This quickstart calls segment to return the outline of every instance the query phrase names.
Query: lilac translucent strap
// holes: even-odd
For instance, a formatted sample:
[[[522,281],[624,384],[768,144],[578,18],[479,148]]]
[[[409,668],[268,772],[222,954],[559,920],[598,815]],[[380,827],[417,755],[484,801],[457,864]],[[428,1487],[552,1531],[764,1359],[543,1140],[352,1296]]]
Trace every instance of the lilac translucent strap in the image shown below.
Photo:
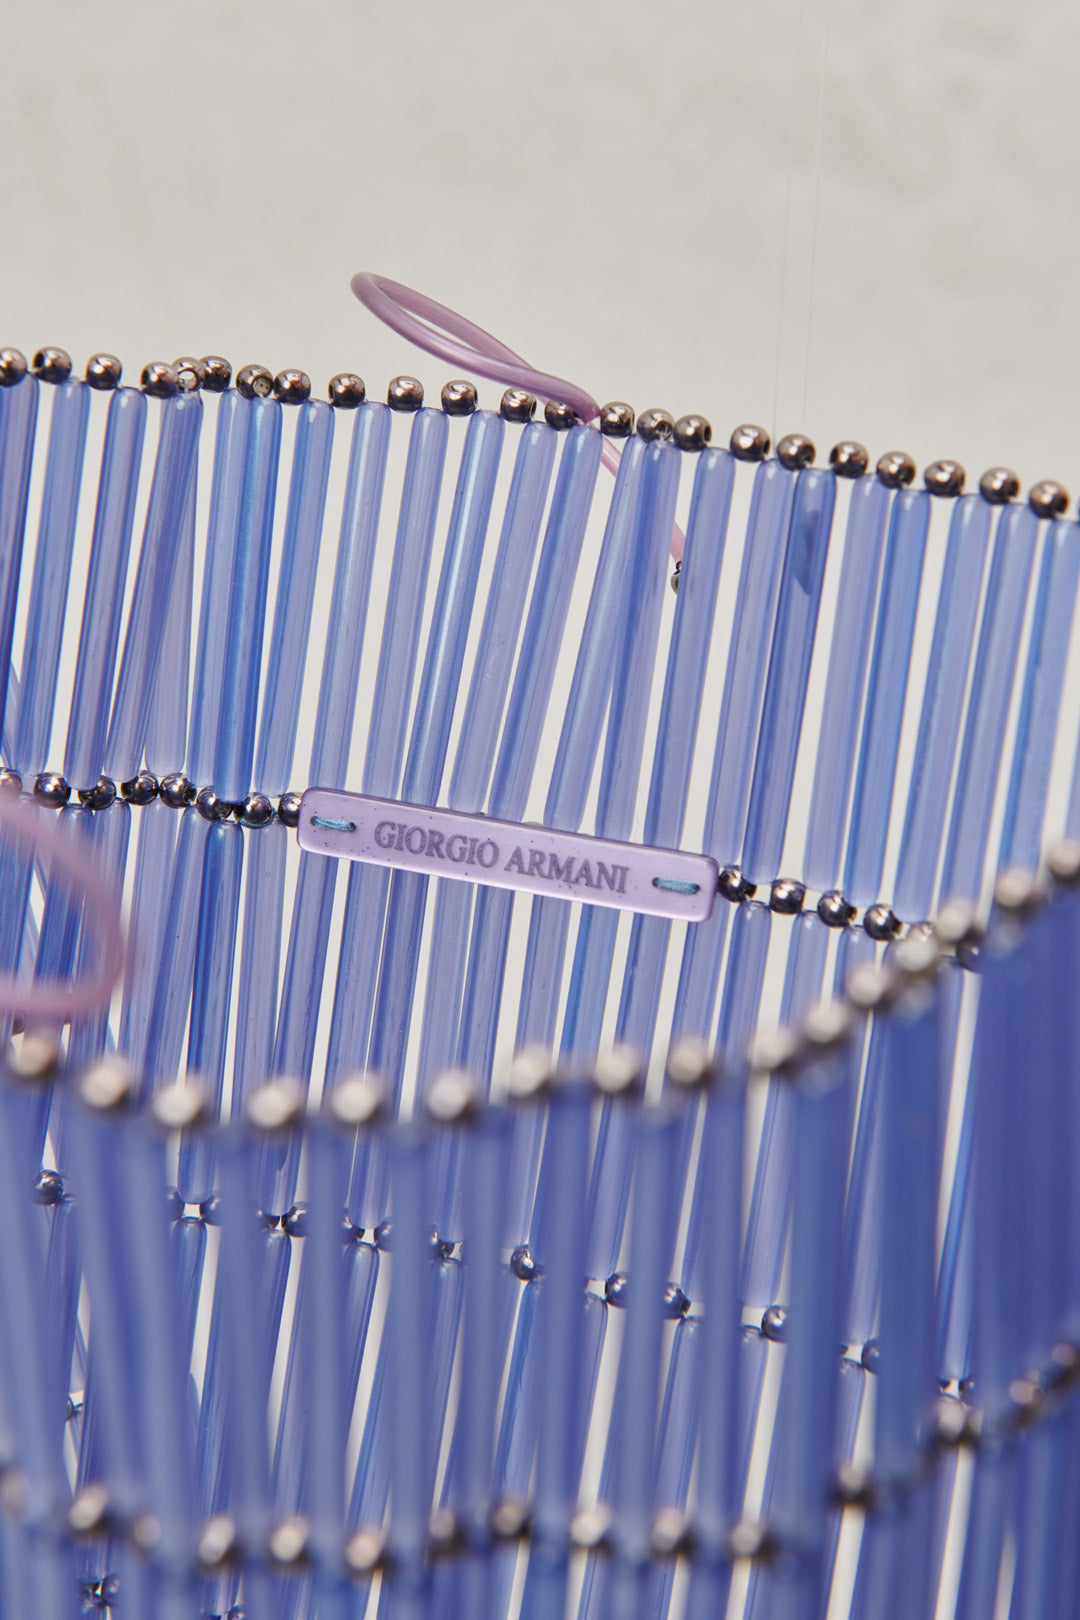
[[[351,290],[362,304],[393,330],[408,341],[447,362],[509,386],[525,389],[545,400],[555,400],[570,406],[585,423],[600,415],[600,404],[580,386],[533,368],[527,361],[491,334],[434,299],[389,278],[370,272],[359,272],[350,279]],[[612,473],[617,469],[621,454],[610,440],[604,440],[601,461]],[[671,556],[677,561],[682,559],[684,535],[676,525],[672,532]]]
[[[48,981],[27,984],[10,974],[0,974],[0,1009],[48,1018],[69,1017],[92,1010],[108,999],[123,967],[124,949],[120,915],[114,899],[87,859],[86,852],[45,824],[40,816],[10,797],[0,797],[0,826],[19,842],[30,846],[40,860],[50,862],[50,884],[58,879],[73,899],[81,898],[100,929],[101,943],[97,972],[86,979],[67,984]]]

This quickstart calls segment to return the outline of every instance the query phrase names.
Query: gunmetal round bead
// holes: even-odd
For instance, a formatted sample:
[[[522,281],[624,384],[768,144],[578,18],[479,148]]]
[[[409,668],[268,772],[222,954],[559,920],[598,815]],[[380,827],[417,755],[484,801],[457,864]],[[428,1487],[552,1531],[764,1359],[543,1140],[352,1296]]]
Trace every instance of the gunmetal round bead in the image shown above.
[[[536,397],[527,391],[519,388],[508,388],[503,393],[500,403],[500,414],[505,420],[517,423],[526,423],[532,420],[537,406]]]
[[[209,392],[220,393],[228,389],[232,374],[230,363],[220,355],[206,355],[200,359],[202,389]]]
[[[916,467],[913,458],[905,452],[895,451],[887,453],[880,457],[876,465],[876,473],[881,482],[891,489],[907,488],[915,479]]]
[[[240,819],[248,828],[260,828],[269,824],[274,818],[274,808],[270,798],[258,793],[250,793],[245,798],[239,810]]]
[[[159,792],[162,802],[172,809],[183,809],[195,801],[196,791],[194,784],[183,773],[172,773],[162,778],[159,785]]]
[[[40,773],[35,780],[33,790],[33,797],[40,804],[50,808],[61,808],[67,804],[70,798],[71,789],[65,778],[57,773]]]
[[[286,369],[276,374],[273,384],[273,391],[276,398],[284,404],[295,405],[303,404],[310,398],[311,384],[309,376],[300,369]]]
[[[554,400],[547,400],[544,407],[544,418],[548,425],[557,431],[566,431],[578,425],[580,421],[579,415],[572,407],[560,401]]]
[[[765,428],[752,424],[744,424],[735,428],[730,436],[729,447],[732,454],[737,459],[749,462],[760,462],[768,455],[771,445],[770,437]]]
[[[366,395],[366,388],[363,379],[353,373],[340,373],[331,378],[328,390],[330,404],[339,409],[354,409],[364,402]]]
[[[67,380],[72,371],[72,360],[70,355],[62,349],[53,347],[44,347],[34,354],[31,364],[32,372],[44,383],[59,384]]]
[[[116,356],[105,352],[92,355],[87,363],[85,371],[85,381],[91,388],[101,391],[110,391],[118,388],[122,375],[122,364]]]
[[[635,414],[631,406],[625,402],[613,401],[602,406],[598,418],[598,425],[601,433],[606,436],[616,438],[627,438],[634,432]]]
[[[445,414],[453,416],[463,416],[472,414],[477,408],[478,398],[477,387],[470,381],[459,378],[446,382],[441,391],[440,402]]]
[[[236,391],[246,398],[265,397],[269,396],[273,389],[273,376],[267,367],[256,364],[249,364],[244,366],[237,372],[235,382]]]
[[[27,363],[24,355],[19,351],[13,348],[0,349],[0,387],[8,387],[17,384],[26,375]]]
[[[810,466],[813,462],[816,452],[813,442],[805,434],[795,433],[783,437],[777,444],[777,458],[785,469],[795,471]]]
[[[855,479],[865,475],[869,465],[869,453],[864,445],[856,441],[841,441],[832,448],[829,457],[829,463],[836,476]]]
[[[668,442],[672,440],[675,430],[675,422],[670,413],[661,409],[654,408],[644,412],[638,417],[636,431],[645,442]]]
[[[286,827],[296,828],[299,822],[301,795],[294,792],[282,794],[278,802],[277,811],[278,818]]]
[[[143,368],[140,378],[140,386],[145,393],[156,398],[172,398],[179,390],[177,375],[173,367],[163,362],[151,362]]]
[[[136,776],[122,783],[120,789],[121,796],[126,802],[136,805],[144,805],[153,801],[158,795],[159,787],[156,777],[146,770],[140,770]]]
[[[110,778],[103,775],[91,788],[78,790],[79,801],[84,807],[95,811],[107,809],[115,802],[117,795],[116,783]]]
[[[424,396],[423,386],[417,378],[407,375],[399,375],[391,380],[388,386],[387,403],[392,410],[404,412],[414,412],[422,408]]]

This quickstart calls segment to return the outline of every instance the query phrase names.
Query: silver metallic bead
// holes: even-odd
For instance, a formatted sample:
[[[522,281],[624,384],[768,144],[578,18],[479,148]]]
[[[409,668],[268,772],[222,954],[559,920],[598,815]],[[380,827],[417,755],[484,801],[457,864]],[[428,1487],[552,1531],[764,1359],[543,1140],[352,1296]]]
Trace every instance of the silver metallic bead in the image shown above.
[[[604,1296],[607,1303],[616,1308],[626,1308],[628,1301],[627,1297],[628,1279],[626,1273],[618,1271],[611,1274],[606,1280],[604,1286]]]
[[[962,465],[953,460],[945,459],[936,461],[927,466],[923,475],[925,487],[930,494],[941,497],[955,497],[961,494],[966,478],[966,472]]]
[[[433,1509],[428,1518],[427,1533],[427,1553],[433,1559],[445,1558],[459,1552],[464,1545],[464,1535],[462,1527],[453,1510],[444,1505]]]
[[[299,1569],[307,1560],[310,1536],[310,1529],[307,1519],[298,1513],[282,1521],[271,1530],[267,1540],[267,1556],[271,1565],[282,1571]]]
[[[280,796],[277,808],[278,818],[285,827],[296,828],[299,823],[301,795],[294,792],[288,792]]]
[[[866,1471],[850,1461],[844,1461],[839,1465],[834,1481],[833,1496],[837,1505],[845,1507],[856,1507],[868,1512],[874,1505],[874,1495],[872,1478]]]
[[[1069,502],[1068,492],[1063,485],[1053,480],[1042,480],[1034,485],[1028,493],[1029,508],[1041,519],[1056,519],[1061,517],[1067,509]]]
[[[549,1094],[556,1082],[556,1072],[554,1062],[547,1048],[539,1045],[522,1047],[514,1056],[508,1069],[506,1084],[509,1099],[522,1105],[537,1102]]]
[[[781,1305],[773,1304],[765,1310],[762,1317],[761,1328],[762,1335],[771,1342],[782,1343],[786,1341],[787,1309]]]
[[[311,382],[307,374],[300,369],[285,369],[276,375],[273,382],[273,391],[276,398],[284,404],[295,405],[303,404],[309,399],[311,392]]]
[[[516,1540],[527,1534],[530,1527],[530,1511],[525,1498],[512,1496],[500,1500],[493,1506],[490,1518],[490,1528],[493,1539],[502,1542]]]
[[[560,401],[554,400],[547,400],[544,407],[544,418],[548,425],[557,431],[565,431],[578,425],[580,421],[578,414],[572,407]]]
[[[136,1076],[131,1066],[118,1057],[102,1059],[82,1074],[78,1083],[78,1091],[83,1104],[94,1112],[111,1113],[125,1108],[135,1093]]]
[[[874,1013],[887,1006],[893,1001],[904,986],[904,979],[886,962],[867,962],[859,964],[850,975],[845,991],[848,1001],[858,1010],[865,1013]]]
[[[338,373],[329,382],[328,394],[331,405],[339,409],[356,409],[366,398],[366,387],[362,378],[352,373]]]
[[[245,398],[266,397],[270,395],[273,389],[273,376],[266,367],[252,363],[244,366],[237,372],[235,382],[236,391]]]
[[[252,1093],[247,1102],[246,1113],[250,1123],[257,1131],[274,1132],[292,1129],[303,1118],[304,1096],[300,1083],[288,1077],[279,1077],[266,1082]]]
[[[676,562],[669,581],[672,590],[677,594],[678,591],[681,573],[681,559]]]
[[[50,808],[61,808],[68,803],[71,792],[70,786],[62,775],[55,773],[41,773],[34,779],[33,796],[36,802]]]
[[[246,827],[253,828],[260,828],[269,824],[274,818],[274,808],[270,798],[258,793],[249,793],[239,808],[239,818]]]
[[[668,1084],[684,1092],[706,1089],[718,1077],[720,1065],[720,1054],[712,1055],[706,1041],[694,1037],[679,1037],[672,1046],[667,1057],[665,1071]]]
[[[57,1171],[50,1169],[43,1169],[37,1173],[32,1184],[31,1195],[35,1203],[50,1208],[62,1201],[64,1193],[63,1179]]]
[[[789,470],[799,470],[811,465],[814,460],[816,452],[813,442],[804,434],[796,433],[784,436],[777,444],[776,455],[782,466]]]
[[[777,1539],[764,1523],[744,1519],[735,1524],[728,1537],[728,1554],[734,1559],[749,1559],[759,1562],[772,1562],[779,1556],[780,1548]]]
[[[151,362],[144,367],[140,376],[140,386],[145,393],[153,397],[162,398],[170,398],[178,392],[178,382],[176,373],[171,366],[163,362]]]
[[[636,1047],[627,1042],[618,1042],[611,1050],[600,1055],[595,1062],[592,1075],[593,1084],[598,1092],[606,1098],[623,1099],[638,1095],[643,1079],[643,1056]]]
[[[441,406],[445,414],[453,416],[464,416],[474,413],[477,407],[478,395],[475,384],[468,380],[454,379],[444,384],[440,396]]]
[[[102,391],[111,391],[119,386],[122,375],[122,365],[118,358],[111,354],[103,352],[92,355],[87,362],[85,373],[85,381],[92,388]]]
[[[176,376],[178,387],[182,392],[193,392],[201,387],[204,375],[203,361],[195,357],[185,355],[174,360],[172,368]]]
[[[1050,874],[1056,882],[1066,885],[1072,885],[1080,882],[1080,838],[1063,838],[1054,844],[1049,851],[1048,866]]]
[[[867,1372],[876,1375],[879,1369],[880,1361],[880,1348],[877,1339],[869,1339],[863,1344],[860,1358],[862,1366]]]
[[[159,793],[162,803],[173,809],[182,809],[191,804],[196,796],[195,785],[182,773],[173,773],[161,778],[159,786]]]
[[[639,436],[646,442],[668,442],[673,438],[675,425],[673,417],[665,410],[654,408],[640,414],[637,421],[636,430]]]
[[[983,474],[979,482],[979,490],[984,500],[993,505],[1001,505],[1009,503],[1019,495],[1021,487],[1019,477],[1010,469],[1003,467],[993,467]]]
[[[839,1050],[851,1037],[855,1024],[854,1016],[848,1003],[837,996],[819,1002],[810,1008],[803,1019],[802,1035],[809,1053],[822,1055]]]
[[[387,403],[391,409],[403,412],[415,412],[423,406],[424,392],[423,387],[419,380],[409,375],[401,375],[392,379],[388,386]]]
[[[599,1552],[609,1551],[614,1520],[613,1510],[608,1504],[599,1503],[577,1510],[571,1520],[570,1531],[571,1546],[580,1551]]]
[[[324,1105],[330,1117],[341,1129],[353,1131],[374,1126],[382,1116],[386,1100],[385,1088],[379,1076],[373,1070],[365,1070],[341,1079],[330,1092]]]
[[[519,1245],[511,1254],[509,1265],[512,1274],[520,1281],[527,1283],[534,1281],[542,1275],[542,1269],[536,1261],[527,1245]]]
[[[387,1556],[387,1541],[385,1532],[379,1526],[365,1526],[354,1531],[347,1540],[344,1551],[344,1563],[349,1574],[358,1578],[369,1577],[381,1568]]]
[[[39,349],[34,355],[30,367],[40,381],[51,384],[59,384],[67,380],[72,371],[72,360],[70,355],[61,348],[46,347]]]
[[[690,452],[701,451],[711,442],[712,434],[711,424],[702,415],[690,414],[679,417],[674,426],[674,441],[679,449]]]
[[[694,1544],[693,1528],[684,1509],[667,1505],[658,1510],[653,1521],[650,1536],[650,1550],[652,1557],[659,1559],[671,1559],[692,1552]]]
[[[17,1051],[10,1051],[6,1061],[7,1072],[16,1079],[28,1083],[50,1080],[55,1074],[60,1061],[61,1051],[57,1032],[43,1031],[25,1034]]]
[[[292,1206],[282,1218],[282,1228],[290,1238],[298,1239],[306,1236],[308,1228],[308,1207],[306,1203],[300,1202]]]
[[[200,379],[202,390],[219,394],[228,389],[231,380],[232,370],[230,363],[219,355],[207,355],[200,358],[201,375]]]
[[[98,1482],[84,1486],[76,1492],[67,1510],[67,1526],[72,1535],[81,1538],[102,1534],[108,1529],[110,1520],[110,1503],[106,1487]]]
[[[534,395],[520,388],[509,388],[504,391],[500,403],[500,415],[506,420],[517,423],[526,423],[533,419],[537,405],[537,401]]]
[[[110,778],[103,775],[91,788],[78,790],[78,799],[84,807],[95,811],[107,809],[115,802],[117,795],[116,783]]]
[[[686,1316],[690,1309],[691,1302],[689,1298],[678,1284],[674,1282],[668,1282],[664,1288],[662,1296],[662,1314],[666,1320],[677,1320]]]
[[[886,903],[877,903],[867,909],[863,919],[863,925],[868,935],[876,941],[888,941],[896,935],[900,926],[899,919]]]
[[[783,1026],[777,1029],[757,1036],[752,1043],[749,1058],[751,1070],[761,1074],[787,1074],[793,1070],[802,1055],[803,1050],[799,1032],[789,1027]]]
[[[451,1069],[441,1073],[432,1080],[425,1098],[426,1111],[433,1121],[445,1125],[458,1125],[476,1114],[481,1102],[481,1093],[473,1077],[464,1071]]]
[[[392,1222],[387,1218],[375,1225],[372,1236],[376,1248],[381,1252],[390,1252],[392,1248],[392,1239],[393,1229]]]
[[[191,1129],[207,1120],[209,1099],[200,1085],[183,1082],[175,1082],[159,1089],[154,1095],[151,1105],[151,1115],[155,1124],[163,1131],[172,1131]]]
[[[833,890],[822,894],[818,901],[817,912],[821,921],[830,927],[843,927],[850,923],[855,914],[855,908],[846,898],[840,890]]]
[[[771,447],[771,440],[765,428],[751,424],[744,424],[735,428],[730,436],[729,447],[732,454],[737,459],[748,462],[760,462],[767,456]]]
[[[635,414],[631,406],[623,402],[613,401],[602,406],[598,418],[598,426],[603,435],[614,438],[627,438],[634,432]]]
[[[12,796],[18,797],[22,789],[22,780],[19,774],[9,768],[2,768],[0,772],[0,793],[5,793]]]
[[[881,482],[891,489],[898,489],[907,487],[915,480],[916,468],[913,458],[905,452],[893,451],[881,456],[876,465],[876,473]]]
[[[20,382],[27,372],[27,363],[24,355],[16,349],[12,348],[0,349],[0,387],[8,387]]]
[[[198,1563],[204,1572],[214,1573],[236,1562],[240,1554],[239,1534],[235,1521],[227,1514],[217,1514],[207,1521],[198,1539],[196,1557]]]
[[[805,886],[796,880],[780,878],[774,881],[771,886],[769,905],[773,912],[783,915],[794,915],[801,912],[805,898]]]
[[[1011,867],[1000,873],[994,885],[994,901],[999,911],[1012,916],[1026,915],[1038,908],[1043,898],[1035,875],[1019,867]]]
[[[1080,1351],[1077,1346],[1067,1341],[1059,1341],[1052,1349],[1049,1361],[1043,1373],[1043,1382],[1048,1389],[1059,1390],[1072,1387],[1080,1376]]]
[[[832,448],[829,457],[829,465],[837,476],[854,479],[865,475],[869,465],[869,453],[865,446],[856,441],[841,441]]]
[[[196,809],[203,819],[212,822],[218,822],[227,819],[233,812],[234,806],[218,799],[212,788],[206,787],[198,791],[195,800]]]
[[[737,904],[749,899],[756,893],[756,885],[752,884],[736,864],[721,868],[718,879],[718,892],[726,899],[733,903]]]
[[[151,802],[158,795],[158,781],[149,771],[140,770],[136,776],[122,783],[120,787],[120,795],[126,802],[137,805],[144,805]]]

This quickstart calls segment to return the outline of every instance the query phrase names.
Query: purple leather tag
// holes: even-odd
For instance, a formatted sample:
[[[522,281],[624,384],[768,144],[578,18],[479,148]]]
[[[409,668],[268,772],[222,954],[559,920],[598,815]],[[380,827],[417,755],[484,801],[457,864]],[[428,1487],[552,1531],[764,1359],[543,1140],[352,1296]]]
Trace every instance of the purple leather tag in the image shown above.
[[[641,846],[442,809],[411,805],[328,789],[310,788],[303,794],[298,829],[300,847],[314,853],[512,889],[690,921],[702,921],[710,915],[717,889],[718,865],[709,856]]]

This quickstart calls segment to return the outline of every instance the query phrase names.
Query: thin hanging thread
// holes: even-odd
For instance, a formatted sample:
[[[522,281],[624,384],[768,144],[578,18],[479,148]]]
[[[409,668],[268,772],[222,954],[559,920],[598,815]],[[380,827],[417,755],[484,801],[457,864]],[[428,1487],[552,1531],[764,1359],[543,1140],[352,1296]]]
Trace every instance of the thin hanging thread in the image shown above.
[[[789,295],[793,279],[794,225],[797,197],[795,170],[798,125],[800,68],[808,56],[809,13],[812,0],[800,0],[791,64],[788,121],[788,149],[774,369],[774,392],[772,414],[774,437],[780,433],[780,388]],[[806,415],[816,269],[825,92],[833,0],[822,0],[821,35],[816,92],[814,153],[810,187],[811,212],[805,282],[804,321],[805,338],[799,387],[800,422]]]

